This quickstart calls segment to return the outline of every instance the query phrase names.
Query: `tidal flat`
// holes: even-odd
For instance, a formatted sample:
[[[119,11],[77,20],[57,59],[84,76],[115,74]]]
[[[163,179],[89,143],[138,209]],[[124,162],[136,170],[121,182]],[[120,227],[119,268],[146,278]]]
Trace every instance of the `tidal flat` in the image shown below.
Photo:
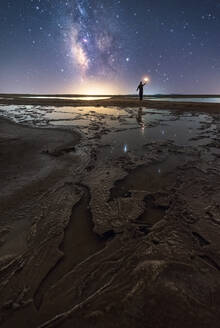
[[[145,100],[141,103],[134,98],[124,97],[106,97],[94,100],[29,98],[13,95],[1,95],[0,102],[0,267],[0,324],[2,328],[21,327],[89,327],[138,327],[160,328],[219,327],[220,281],[220,104],[214,103],[155,101]]]

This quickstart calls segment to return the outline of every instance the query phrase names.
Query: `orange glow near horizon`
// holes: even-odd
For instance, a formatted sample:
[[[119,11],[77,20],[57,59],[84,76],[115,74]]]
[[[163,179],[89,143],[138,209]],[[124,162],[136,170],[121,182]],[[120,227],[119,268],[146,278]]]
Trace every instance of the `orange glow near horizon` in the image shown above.
[[[83,81],[79,84],[80,85],[73,90],[72,86],[71,89],[72,93],[77,94],[81,94],[93,96],[98,95],[109,95],[120,94],[121,91],[123,91],[118,89],[116,84],[114,85],[104,82],[98,81],[100,82],[87,81]]]

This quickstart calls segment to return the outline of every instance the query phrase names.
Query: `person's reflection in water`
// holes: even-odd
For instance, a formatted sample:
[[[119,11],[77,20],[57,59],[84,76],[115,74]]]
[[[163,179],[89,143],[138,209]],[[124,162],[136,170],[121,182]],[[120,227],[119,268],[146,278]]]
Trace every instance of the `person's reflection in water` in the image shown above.
[[[136,118],[138,124],[143,128],[144,128],[144,124],[143,117],[142,118],[143,114],[142,108],[141,106],[138,110],[138,112]]]

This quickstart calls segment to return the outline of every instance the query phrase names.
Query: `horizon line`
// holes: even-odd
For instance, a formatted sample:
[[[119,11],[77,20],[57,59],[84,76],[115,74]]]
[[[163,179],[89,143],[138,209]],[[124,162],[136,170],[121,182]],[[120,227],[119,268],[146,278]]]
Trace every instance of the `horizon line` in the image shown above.
[[[23,95],[34,96],[46,96],[50,97],[55,96],[59,97],[63,96],[70,97],[118,97],[116,96],[125,97],[127,96],[132,97],[138,97],[138,95],[136,94],[96,94],[68,93],[21,93],[11,92],[1,93],[0,91],[0,96],[8,95],[25,96]],[[154,94],[144,94],[145,97],[165,96],[185,96],[183,97],[189,96],[193,97],[200,96],[211,97],[215,96],[216,97],[220,97],[220,94],[200,93],[191,94],[189,93],[156,93]]]

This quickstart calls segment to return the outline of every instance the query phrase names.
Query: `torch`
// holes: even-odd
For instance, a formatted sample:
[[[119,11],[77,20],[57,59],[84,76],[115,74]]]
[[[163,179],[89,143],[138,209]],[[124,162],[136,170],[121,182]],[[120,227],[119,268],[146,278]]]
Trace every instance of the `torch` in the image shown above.
[[[145,83],[149,83],[150,82],[150,78],[146,76],[145,78],[144,76],[144,81]]]

